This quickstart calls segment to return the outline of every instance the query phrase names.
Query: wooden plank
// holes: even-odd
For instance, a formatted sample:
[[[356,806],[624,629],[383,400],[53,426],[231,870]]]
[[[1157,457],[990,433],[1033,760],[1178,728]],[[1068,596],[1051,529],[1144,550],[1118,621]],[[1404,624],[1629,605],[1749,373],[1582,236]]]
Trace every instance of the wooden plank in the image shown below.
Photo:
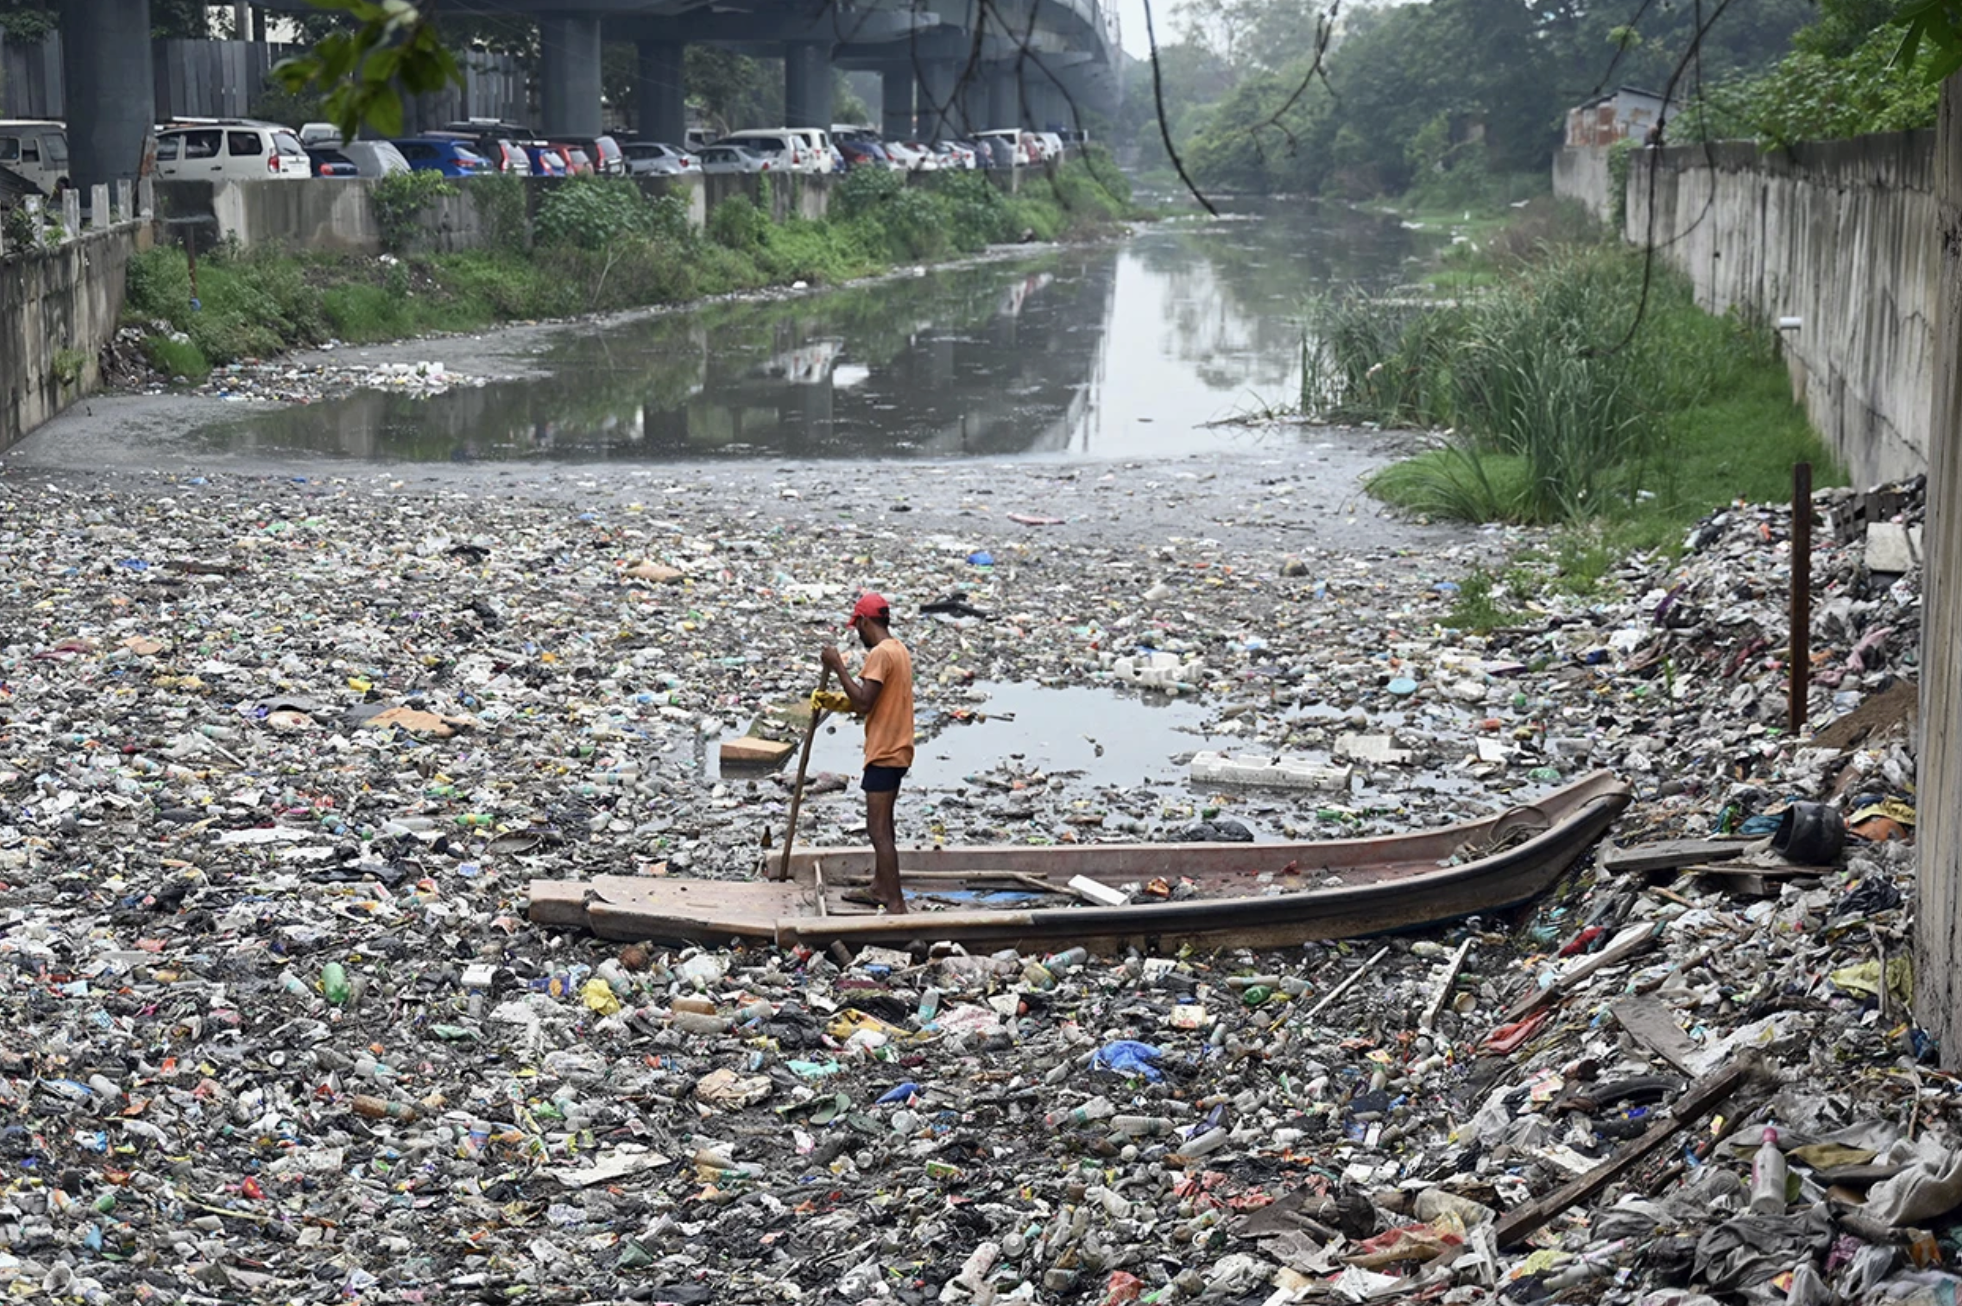
[[[1463,941],[1447,966],[1437,993],[1419,1021],[1419,1031],[1427,1034],[1432,1032],[1445,1004],[1450,1001],[1457,979],[1474,939],[1470,936]]]
[[[719,758],[722,764],[735,766],[778,765],[794,750],[791,743],[749,736],[736,739],[724,741],[719,745]]]
[[[1759,839],[1737,837],[1733,838],[1667,840],[1624,848],[1611,846],[1602,850],[1597,859],[1600,870],[1612,873],[1640,873],[1673,870],[1700,863],[1719,861],[1743,855]]]
[[[1642,922],[1625,928],[1601,951],[1578,960],[1545,988],[1535,987],[1514,1002],[1500,1024],[1512,1024],[1560,998],[1598,971],[1626,960],[1650,945],[1658,935],[1660,929],[1654,922]]]
[[[1696,1075],[1700,1050],[1677,1023],[1673,1014],[1660,1000],[1652,996],[1638,996],[1613,1004],[1611,1011],[1617,1021],[1635,1042],[1686,1074]]]
[[[1694,1085],[1672,1108],[1669,1116],[1583,1175],[1540,1198],[1509,1213],[1497,1223],[1495,1238],[1500,1249],[1512,1247],[1565,1211],[1589,1200],[1677,1135],[1726,1100],[1760,1069],[1756,1055],[1750,1055],[1730,1063]]]

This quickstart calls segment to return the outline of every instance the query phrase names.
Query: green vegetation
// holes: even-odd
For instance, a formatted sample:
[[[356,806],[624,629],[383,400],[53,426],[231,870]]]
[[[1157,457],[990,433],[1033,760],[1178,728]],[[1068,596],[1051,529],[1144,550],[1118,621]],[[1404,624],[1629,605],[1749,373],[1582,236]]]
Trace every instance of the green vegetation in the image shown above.
[[[1793,461],[1812,461],[1820,484],[1839,475],[1790,395],[1775,336],[1764,324],[1705,314],[1694,305],[1685,282],[1658,268],[1638,327],[1644,272],[1641,253],[1604,243],[1543,243],[1535,255],[1516,250],[1517,236],[1490,247],[1479,269],[1491,285],[1464,301],[1434,305],[1359,299],[1317,306],[1304,358],[1303,408],[1341,418],[1441,430],[1442,443],[1377,475],[1369,487],[1377,496],[1420,513],[1463,520],[1567,525],[1571,535],[1556,549],[1554,572],[1591,587],[1617,549],[1673,546],[1689,523],[1731,499],[1779,498],[1786,492]]]
[[[88,361],[88,355],[82,351],[71,348],[63,348],[55,351],[52,360],[52,372],[58,384],[63,388],[72,387],[80,381]]]
[[[773,223],[765,210],[742,196],[717,205],[704,232],[690,228],[682,202],[669,196],[651,202],[628,180],[591,178],[554,187],[540,203],[526,253],[521,195],[490,193],[501,232],[486,251],[385,259],[222,249],[200,259],[198,274],[202,311],[191,311],[189,270],[181,247],[155,248],[131,260],[125,313],[140,325],[164,324],[147,344],[152,363],[169,375],[201,380],[214,366],[335,340],[362,342],[663,304],[799,281],[826,284],[877,274],[895,265],[971,253],[1032,231],[1044,238],[1095,234],[1129,209],[1129,191],[1107,163],[1080,160],[1008,197],[979,174],[947,174],[929,188],[907,187],[895,173],[853,173],[834,195],[831,218]],[[423,191],[404,186],[401,210],[412,215]]]
[[[1945,20],[1929,26],[1930,4],[1879,0],[1821,0],[1817,19],[1794,35],[1791,50],[1770,67],[1756,73],[1715,79],[1693,100],[1679,139],[1755,139],[1767,146],[1933,126],[1942,74],[1962,53],[1962,39]],[[1916,38],[1903,43],[1903,26]]]
[[[1443,624],[1456,629],[1483,632],[1518,624],[1525,619],[1525,614],[1502,605],[1505,592],[1513,588],[1481,566],[1476,566],[1458,585],[1458,590],[1452,607],[1443,620]]]
[[[456,194],[456,187],[436,171],[412,171],[391,174],[378,180],[370,192],[370,203],[379,228],[381,244],[385,251],[399,253],[406,249],[419,231],[418,218],[434,200]]]
[[[1159,49],[1166,123],[1197,184],[1209,190],[1359,197],[1412,194],[1440,208],[1488,208],[1522,197],[1515,178],[1528,177],[1541,190],[1567,112],[1583,88],[1623,84],[1663,89],[1709,11],[1686,5],[1643,5],[1633,28],[1627,11],[1570,0],[1433,0],[1429,4],[1342,6],[1316,74],[1317,9],[1280,0],[1195,0],[1182,7],[1176,39]],[[1793,35],[1813,16],[1809,0],[1757,0],[1746,10],[1735,6],[1702,37],[1697,79],[1708,84],[1762,73],[1788,52]],[[1151,76],[1128,78],[1117,132],[1137,141],[1145,169],[1166,167]]]

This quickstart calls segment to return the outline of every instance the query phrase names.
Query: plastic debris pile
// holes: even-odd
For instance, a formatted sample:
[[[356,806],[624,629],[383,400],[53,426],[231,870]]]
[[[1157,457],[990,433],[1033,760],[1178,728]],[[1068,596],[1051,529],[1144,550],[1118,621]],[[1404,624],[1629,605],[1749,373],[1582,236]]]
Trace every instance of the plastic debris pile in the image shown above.
[[[1868,566],[1866,524],[1913,527],[1917,496],[1820,496],[1812,727],[1784,732],[1780,643],[1786,518],[1776,509],[1733,509],[1676,565],[1632,560],[1587,599],[1542,595],[1510,630],[1460,632],[1439,557],[1254,553],[1183,535],[1129,557],[1063,525],[893,537],[889,523],[772,520],[730,486],[676,483],[618,510],[341,482],[190,481],[77,491],[9,475],[0,479],[0,999],[12,1035],[0,1051],[0,1280],[23,1299],[967,1302],[1591,1300],[1682,1306],[1714,1298],[1952,1302],[1959,1164],[1951,1088],[1911,1018],[1911,718],[1918,584]],[[1492,810],[1599,763],[1642,789],[1603,863],[1531,910],[1386,942],[1188,956],[978,955],[935,945],[823,953],[626,948],[531,926],[521,894],[533,874],[748,875],[786,806],[780,783],[710,773],[711,743],[815,683],[815,647],[861,585],[926,615],[912,626],[923,716],[938,730],[986,730],[987,684],[1106,685],[1118,659],[1173,655],[1222,750],[1310,760],[1342,777],[1325,788],[1190,788],[1185,757],[1122,758],[1123,775],[1055,776],[1034,756],[961,777],[923,775],[902,809],[902,839],[1169,839],[1195,826],[1374,834]],[[819,840],[852,839],[860,799],[842,787],[806,802]],[[1823,865],[1772,856],[1803,816],[1839,837]]]

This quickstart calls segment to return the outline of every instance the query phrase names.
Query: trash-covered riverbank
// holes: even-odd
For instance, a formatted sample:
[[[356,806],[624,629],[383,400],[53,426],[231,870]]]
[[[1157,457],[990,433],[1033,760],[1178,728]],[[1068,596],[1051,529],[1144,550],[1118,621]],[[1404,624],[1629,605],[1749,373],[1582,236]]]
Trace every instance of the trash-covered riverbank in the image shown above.
[[[1743,507],[1711,519],[1681,563],[1630,561],[1588,600],[1548,597],[1515,628],[1477,636],[1441,626],[1466,570],[1520,539],[1374,523],[1375,548],[1284,526],[1321,517],[1331,492],[1283,474],[1136,465],[630,480],[590,494],[346,479],[0,477],[0,944],[6,954],[0,1272],[21,1296],[102,1301],[1231,1301],[1601,1298],[1673,1306],[1710,1294],[1804,1301],[1952,1298],[1950,1090],[1910,1017],[1912,684],[1918,640],[1917,496],[1820,495],[1815,554],[1813,727],[1784,730],[1783,615],[1789,512]],[[788,815],[782,774],[722,772],[711,755],[815,683],[816,655],[860,587],[891,597],[919,669],[922,757],[900,805],[901,842],[1158,841],[1231,820],[1259,839],[1392,833],[1505,809],[1597,765],[1637,786],[1608,855],[1533,907],[1388,940],[1171,956],[985,956],[934,945],[932,894],[921,893],[919,949],[690,951],[607,943],[530,924],[524,894],[533,876],[749,876]],[[938,736],[985,739],[989,685],[1106,694],[1113,720],[1176,702],[1190,750],[1052,761],[1027,740],[959,775],[934,771]],[[1761,847],[1795,799],[1831,804],[1837,854],[1796,866]],[[859,842],[857,792],[820,780],[803,807],[806,839]],[[1299,762],[1308,786],[1193,781],[1200,753]]]

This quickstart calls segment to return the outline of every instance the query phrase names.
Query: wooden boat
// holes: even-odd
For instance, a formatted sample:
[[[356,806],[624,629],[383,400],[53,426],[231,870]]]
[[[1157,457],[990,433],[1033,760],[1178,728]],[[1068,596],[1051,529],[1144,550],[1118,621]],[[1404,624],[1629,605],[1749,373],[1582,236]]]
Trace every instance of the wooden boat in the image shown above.
[[[873,867],[871,848],[801,848],[792,853],[787,879],[728,881],[605,875],[586,881],[533,880],[529,914],[539,924],[587,929],[607,939],[716,944],[744,941],[817,947],[951,940],[973,949],[1055,950],[1078,944],[1100,952],[1203,946],[1273,946],[1407,929],[1517,905],[1542,894],[1599,839],[1631,799],[1628,786],[1602,770],[1529,803],[1481,820],[1396,836],[1304,843],[1174,843],[901,849],[901,877],[915,909],[895,917],[858,903]],[[1110,888],[1133,883],[1148,887],[1138,900],[1119,906],[1077,905],[1067,882],[1080,875]],[[1151,881],[1179,887],[1168,900],[1150,897]],[[1015,899],[1005,905],[986,905],[1005,894]]]

